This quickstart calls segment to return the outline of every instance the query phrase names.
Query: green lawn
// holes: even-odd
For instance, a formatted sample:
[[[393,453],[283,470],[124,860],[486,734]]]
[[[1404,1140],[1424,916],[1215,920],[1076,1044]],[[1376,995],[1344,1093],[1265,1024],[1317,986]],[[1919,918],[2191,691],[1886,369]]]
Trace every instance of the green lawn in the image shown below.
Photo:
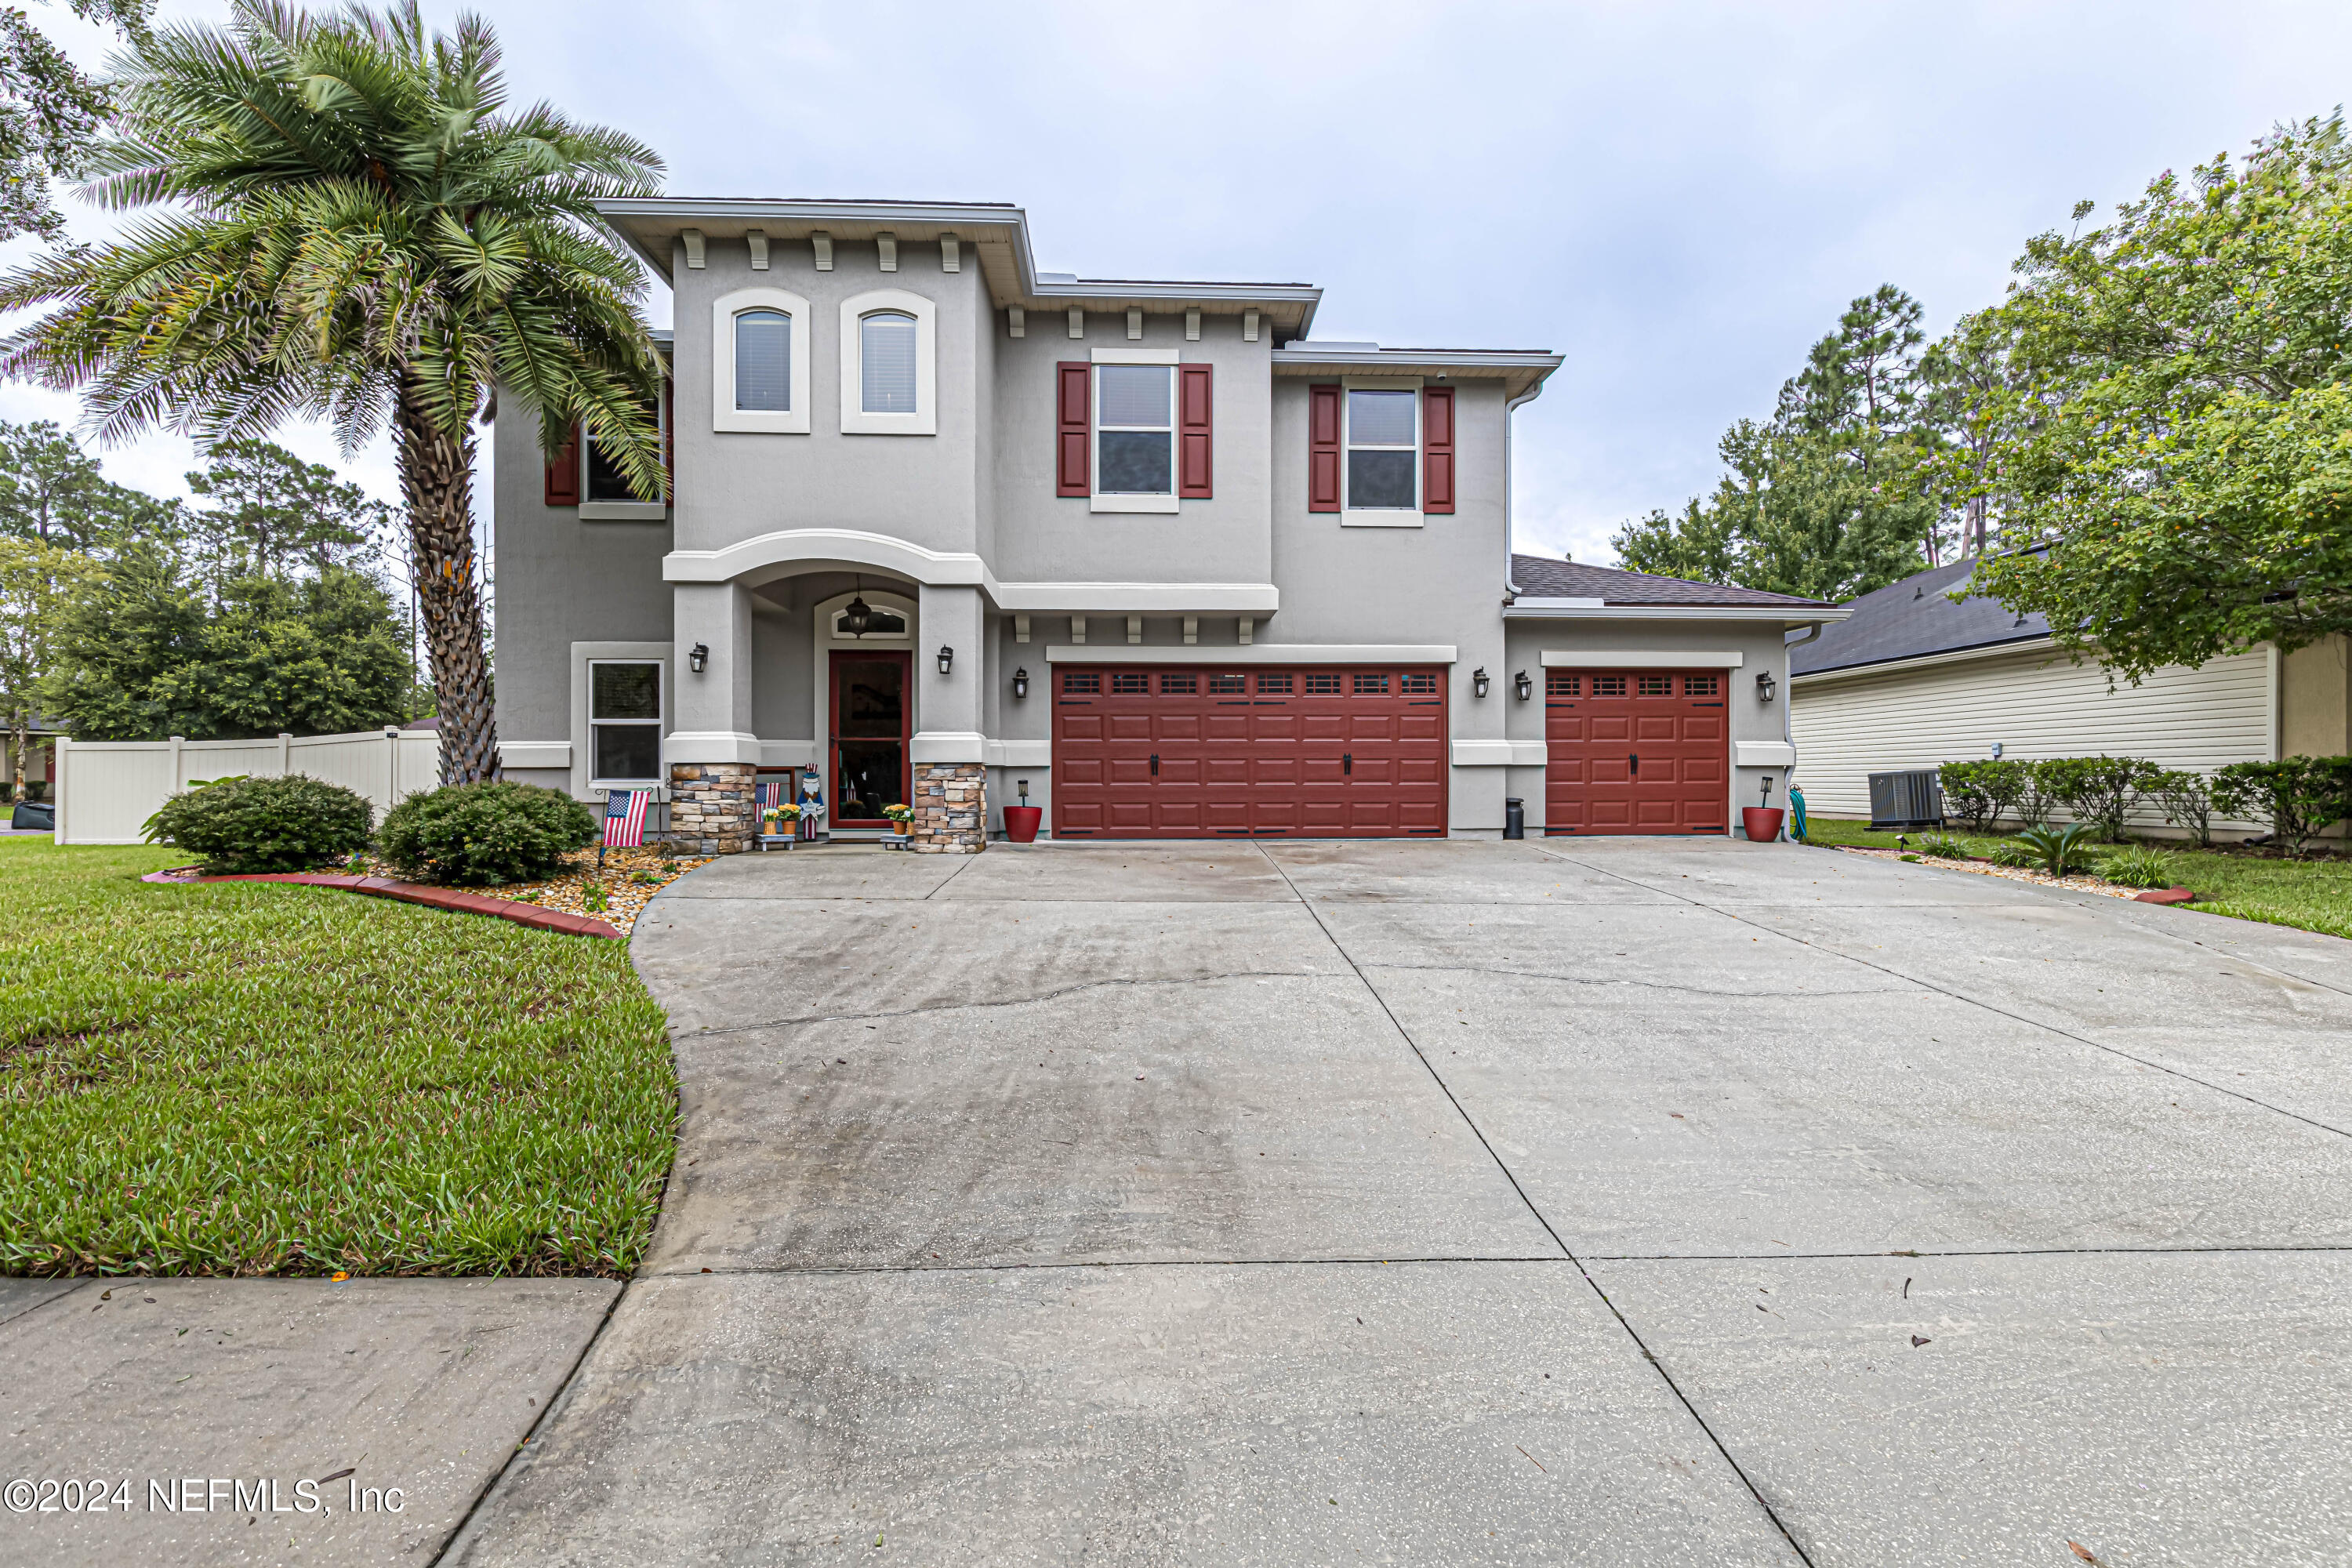
[[[2199,895],[2193,907],[2205,911],[2352,938],[2352,858],[2323,856],[2301,861],[2185,848],[2159,842],[2179,867],[2178,880]],[[1895,848],[1895,832],[1871,832],[1864,822],[1810,817],[1810,843]],[[1987,852],[2005,836],[1979,835],[1955,829],[1953,834],[1979,856]],[[1920,834],[1907,835],[1916,843]]]
[[[46,838],[0,839],[0,1273],[319,1274],[626,1274],[646,1245],[672,1154],[677,1097],[663,1016],[631,971],[625,946],[325,889],[280,885],[146,886],[140,874],[186,858],[167,848],[53,848]]]

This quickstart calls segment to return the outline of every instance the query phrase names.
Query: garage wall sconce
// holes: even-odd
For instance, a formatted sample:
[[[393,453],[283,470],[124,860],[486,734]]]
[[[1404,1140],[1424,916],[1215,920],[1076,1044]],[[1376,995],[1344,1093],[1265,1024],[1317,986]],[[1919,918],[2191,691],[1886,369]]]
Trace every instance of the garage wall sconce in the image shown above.
[[[709,657],[709,650],[707,645],[698,642],[690,649],[688,658],[690,668],[694,673],[699,674],[705,671]]]
[[[1016,669],[1013,679],[1013,692],[1015,700],[1024,700],[1028,694],[1029,683],[1029,676],[1024,667]]]
[[[943,644],[937,654],[938,670],[943,676],[950,675],[954,654],[952,647]]]
[[[1475,670],[1472,678],[1475,697],[1479,700],[1484,700],[1488,694],[1490,680],[1487,671],[1483,666]]]
[[[1769,704],[1776,699],[1777,684],[1769,671],[1762,671],[1757,675],[1757,692],[1759,702]]]
[[[1519,700],[1526,701],[1531,699],[1533,689],[1533,684],[1528,670],[1522,669],[1514,678],[1516,695]]]

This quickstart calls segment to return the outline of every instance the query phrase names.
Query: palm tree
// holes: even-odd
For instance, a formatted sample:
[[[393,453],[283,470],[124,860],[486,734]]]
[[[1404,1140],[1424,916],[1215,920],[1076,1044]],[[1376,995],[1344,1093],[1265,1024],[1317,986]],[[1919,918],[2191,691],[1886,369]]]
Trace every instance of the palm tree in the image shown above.
[[[119,111],[82,195],[110,210],[162,205],[108,244],[67,247],[0,281],[0,309],[63,306],[0,342],[0,370],[83,394],[88,425],[110,444],[164,426],[208,442],[257,434],[296,415],[331,421],[348,453],[391,426],[441,718],[445,784],[496,776],[497,750],[470,503],[478,421],[495,413],[497,389],[541,420],[541,446],[552,456],[578,422],[643,495],[667,493],[653,408],[663,374],[641,310],[645,279],[593,210],[598,198],[652,194],[662,166],[653,151],[617,132],[573,123],[543,104],[506,113],[496,37],[478,18],[461,17],[454,36],[427,35],[414,1],[313,18],[269,0],[239,0],[228,26],[165,26],[114,60]]]

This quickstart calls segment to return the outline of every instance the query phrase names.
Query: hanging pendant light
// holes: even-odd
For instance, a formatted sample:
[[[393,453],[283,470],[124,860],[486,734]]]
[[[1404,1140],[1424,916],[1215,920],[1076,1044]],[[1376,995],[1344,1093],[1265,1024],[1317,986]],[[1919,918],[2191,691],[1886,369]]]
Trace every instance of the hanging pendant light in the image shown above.
[[[862,579],[854,579],[855,587],[853,601],[846,606],[840,622],[840,628],[852,637],[862,637],[869,627],[872,620],[872,611],[862,596]]]

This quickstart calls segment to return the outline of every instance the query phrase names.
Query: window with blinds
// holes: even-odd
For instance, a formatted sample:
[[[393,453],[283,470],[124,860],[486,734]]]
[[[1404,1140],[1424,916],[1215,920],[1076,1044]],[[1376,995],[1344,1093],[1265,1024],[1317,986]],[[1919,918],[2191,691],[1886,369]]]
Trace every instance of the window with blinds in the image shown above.
[[[915,318],[898,311],[877,311],[864,316],[860,321],[861,411],[870,414],[912,414],[917,412],[918,334]]]
[[[1094,367],[1097,385],[1097,494],[1171,495],[1174,494],[1174,366],[1107,364]]]
[[[784,412],[791,408],[791,317],[780,311],[760,310],[742,311],[734,318],[735,406],[740,411]]]

